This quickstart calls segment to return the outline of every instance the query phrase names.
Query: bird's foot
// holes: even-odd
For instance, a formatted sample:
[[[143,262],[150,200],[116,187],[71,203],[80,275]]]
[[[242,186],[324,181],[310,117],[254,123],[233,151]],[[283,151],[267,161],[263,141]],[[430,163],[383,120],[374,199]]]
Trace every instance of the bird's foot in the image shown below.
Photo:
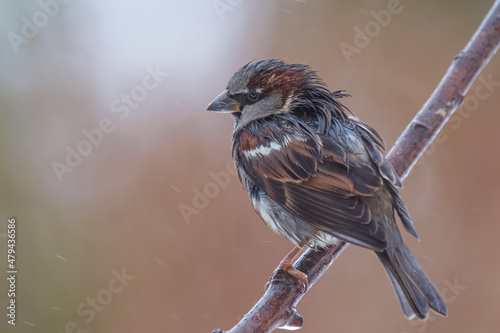
[[[276,269],[274,270],[273,275],[277,274],[281,271],[285,272],[298,279],[304,287],[304,293],[309,287],[308,275],[294,267],[293,265],[298,258],[302,255],[303,249],[300,247],[295,247],[280,263]],[[266,282],[266,290],[267,290],[271,282]]]
[[[305,293],[308,289],[309,285],[308,276],[303,272],[290,265],[291,266],[285,267],[279,267],[275,270],[275,274],[279,272],[281,270],[289,274],[299,280],[302,285],[303,285],[305,290],[304,291]]]

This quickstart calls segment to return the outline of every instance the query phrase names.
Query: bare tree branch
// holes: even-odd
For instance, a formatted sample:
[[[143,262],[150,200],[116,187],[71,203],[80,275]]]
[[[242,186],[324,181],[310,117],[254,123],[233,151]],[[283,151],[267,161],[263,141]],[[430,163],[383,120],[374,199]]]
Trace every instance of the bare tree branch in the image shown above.
[[[431,96],[398,139],[387,156],[400,177],[404,179],[450,117],[463,102],[466,93],[483,68],[498,49],[500,40],[500,0],[496,0],[489,12],[467,45],[453,60],[447,72]],[[282,271],[278,271],[271,279],[268,289],[263,296],[244,318],[227,333],[271,332],[276,328],[285,326],[298,328],[302,327],[302,319],[294,309],[306,291],[298,280]],[[309,287],[313,285],[347,246],[349,243],[342,242],[325,250],[317,251],[309,249],[296,261],[294,267],[307,274],[309,279]],[[214,333],[221,333],[225,331],[215,330]]]

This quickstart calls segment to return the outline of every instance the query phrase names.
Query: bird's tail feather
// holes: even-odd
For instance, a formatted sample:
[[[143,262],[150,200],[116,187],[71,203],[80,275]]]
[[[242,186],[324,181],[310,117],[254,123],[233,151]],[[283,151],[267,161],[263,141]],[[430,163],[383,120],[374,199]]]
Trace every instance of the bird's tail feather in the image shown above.
[[[407,247],[402,243],[390,254],[386,251],[376,253],[383,265],[394,287],[396,292],[405,316],[409,319],[416,317],[419,319],[425,319],[428,317],[430,308],[443,316],[447,316],[447,308],[445,303],[439,292],[418,262]]]

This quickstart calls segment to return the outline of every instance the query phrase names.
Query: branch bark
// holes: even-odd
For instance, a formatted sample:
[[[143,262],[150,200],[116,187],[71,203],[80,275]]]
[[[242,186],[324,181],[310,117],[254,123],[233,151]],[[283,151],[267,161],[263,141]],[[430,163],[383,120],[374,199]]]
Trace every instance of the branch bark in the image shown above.
[[[450,117],[463,102],[465,95],[475,79],[497,50],[500,42],[500,0],[496,0],[481,24],[465,48],[454,58],[450,67],[433,93],[400,136],[387,156],[400,177],[404,179]],[[227,333],[271,332],[278,327],[302,328],[302,319],[294,309],[306,291],[298,280],[282,271],[278,271],[270,280],[270,284],[264,295],[236,326]],[[309,288],[314,284],[349,244],[341,242],[336,245],[320,251],[309,249],[296,261],[294,267],[307,274],[309,279]],[[223,333],[223,330],[214,330],[213,333]]]

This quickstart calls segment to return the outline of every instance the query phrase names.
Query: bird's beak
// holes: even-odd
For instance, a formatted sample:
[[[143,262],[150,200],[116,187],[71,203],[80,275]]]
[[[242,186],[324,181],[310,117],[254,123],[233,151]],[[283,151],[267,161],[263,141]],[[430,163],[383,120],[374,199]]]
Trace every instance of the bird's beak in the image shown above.
[[[228,95],[228,90],[225,90],[215,98],[207,107],[207,111],[219,112],[224,113],[240,113],[240,103]]]

